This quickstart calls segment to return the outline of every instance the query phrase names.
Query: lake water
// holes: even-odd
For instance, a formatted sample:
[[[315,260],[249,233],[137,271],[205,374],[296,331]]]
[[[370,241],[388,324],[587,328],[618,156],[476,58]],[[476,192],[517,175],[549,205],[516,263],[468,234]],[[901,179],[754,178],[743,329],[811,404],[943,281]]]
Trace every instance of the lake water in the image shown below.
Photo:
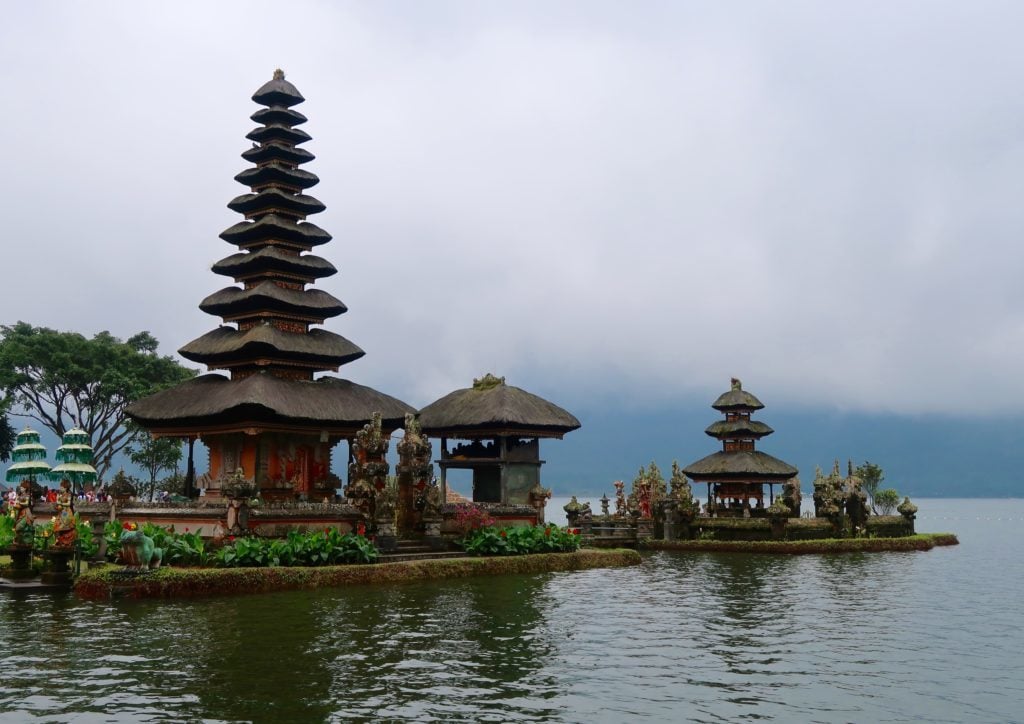
[[[920,500],[918,530],[957,532],[962,545],[915,553],[782,557],[717,554],[655,553],[636,568],[341,589],[183,602],[84,603],[68,596],[0,594],[0,721],[84,722],[205,721],[303,722],[372,720],[625,722],[630,721],[895,721],[1004,722],[1024,719],[1024,500]]]

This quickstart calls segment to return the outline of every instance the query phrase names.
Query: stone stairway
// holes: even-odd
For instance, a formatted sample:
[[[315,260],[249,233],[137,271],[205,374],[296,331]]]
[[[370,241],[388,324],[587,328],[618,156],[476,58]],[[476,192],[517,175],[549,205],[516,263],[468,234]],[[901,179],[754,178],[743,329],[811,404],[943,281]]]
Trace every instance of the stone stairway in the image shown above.
[[[419,540],[399,540],[395,552],[383,553],[378,557],[378,562],[383,563],[423,560],[428,560],[465,557],[465,553],[459,550],[453,551],[449,550],[441,551],[435,551],[428,545]]]

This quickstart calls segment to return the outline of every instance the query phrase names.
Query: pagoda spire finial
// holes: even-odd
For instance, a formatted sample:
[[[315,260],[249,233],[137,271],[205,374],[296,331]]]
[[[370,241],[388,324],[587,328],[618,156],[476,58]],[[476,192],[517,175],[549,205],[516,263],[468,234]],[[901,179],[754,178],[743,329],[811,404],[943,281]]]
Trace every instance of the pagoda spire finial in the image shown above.
[[[742,390],[742,384],[740,379],[733,377],[731,380],[731,390]]]
[[[278,68],[273,71],[273,80],[285,80],[285,74],[283,70]]]

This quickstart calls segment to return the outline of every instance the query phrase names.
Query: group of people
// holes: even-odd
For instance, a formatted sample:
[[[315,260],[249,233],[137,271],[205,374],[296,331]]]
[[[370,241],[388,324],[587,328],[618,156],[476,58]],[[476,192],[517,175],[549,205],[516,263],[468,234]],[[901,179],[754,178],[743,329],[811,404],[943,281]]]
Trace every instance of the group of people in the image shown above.
[[[95,502],[105,502],[110,500],[110,495],[105,489],[95,490],[91,488],[73,495],[74,501],[91,503]],[[60,496],[60,489],[42,488],[42,491],[36,499],[37,502],[42,502],[57,503]],[[16,500],[19,494],[18,490],[12,489],[7,494],[7,500],[9,504],[13,504]]]

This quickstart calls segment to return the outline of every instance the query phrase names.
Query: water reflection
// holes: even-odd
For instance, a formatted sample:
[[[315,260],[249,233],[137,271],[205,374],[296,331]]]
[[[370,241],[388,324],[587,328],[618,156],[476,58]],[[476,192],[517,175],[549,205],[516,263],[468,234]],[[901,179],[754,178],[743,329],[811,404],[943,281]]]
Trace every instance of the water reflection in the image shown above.
[[[0,721],[349,721],[356,720],[593,722],[772,719],[782,721],[1016,721],[1024,691],[1018,672],[1024,664],[1019,602],[1024,578],[1024,532],[1017,522],[957,520],[964,544],[958,548],[906,554],[772,557],[657,553],[636,568],[353,588],[198,601],[85,603],[69,597],[0,595]],[[1024,502],[998,502],[999,510],[1014,505],[1024,518]]]

